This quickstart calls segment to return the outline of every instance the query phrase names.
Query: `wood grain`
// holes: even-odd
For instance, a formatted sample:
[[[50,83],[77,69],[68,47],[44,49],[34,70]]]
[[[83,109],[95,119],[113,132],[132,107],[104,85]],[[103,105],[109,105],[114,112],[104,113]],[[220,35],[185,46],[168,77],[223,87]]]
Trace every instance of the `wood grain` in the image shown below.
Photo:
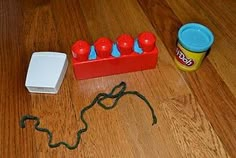
[[[235,4],[234,0],[218,1],[211,5],[211,1],[204,1],[138,0],[122,1],[108,0],[68,0],[26,0],[22,1],[12,0],[0,0],[0,74],[1,78],[0,89],[0,157],[6,158],[23,157],[87,157],[123,157],[131,158],[142,157],[154,158],[183,157],[236,157],[236,106],[236,90],[235,33]],[[35,51],[58,51],[67,53],[69,59],[71,58],[70,47],[76,40],[81,39],[87,40],[92,44],[98,37],[105,36],[115,40],[121,33],[128,33],[135,37],[142,31],[152,31],[157,37],[157,43],[160,53],[156,69],[84,80],[75,80],[70,62],[64,81],[57,95],[37,94],[30,94],[24,86],[25,78],[31,54]],[[83,126],[79,114],[80,110],[91,102],[96,95],[101,92],[108,92],[121,81],[126,81],[129,90],[136,90],[145,95],[153,106],[158,117],[158,125],[151,126],[152,120],[150,112],[142,100],[134,96],[123,97],[115,109],[106,111],[96,106],[87,113],[85,117],[89,124],[89,129],[83,136],[78,149],[71,151],[63,147],[52,149],[47,146],[47,135],[33,130],[33,122],[27,122],[27,128],[23,129],[19,127],[20,117],[25,114],[32,114],[40,117],[42,126],[50,129],[54,132],[53,141],[57,142],[63,140],[73,144],[75,140],[77,130]],[[211,28],[215,35],[215,42],[211,52],[198,71],[190,73],[181,72],[175,66],[173,61],[177,31],[182,24],[191,21],[197,21],[205,24]]]
[[[173,98],[165,102],[160,105],[161,112],[162,112],[167,123],[170,129],[174,131],[173,136],[179,147],[181,151],[183,157],[221,157],[221,158],[230,156],[223,149],[222,151],[223,146],[220,141],[220,139],[216,135],[214,130],[210,124],[205,118],[205,115],[194,98],[191,94],[183,96],[180,96],[176,98]],[[204,150],[207,148],[209,150]]]
[[[183,73],[182,75],[185,79],[199,103],[205,112],[210,121],[221,139],[224,139],[225,144],[229,151],[235,153],[236,143],[236,139],[235,122],[236,118],[235,111],[236,113],[235,104],[236,106],[235,96],[230,89],[234,87],[231,83],[235,84],[235,70],[233,67],[231,70],[229,63],[227,68],[223,67],[225,69],[230,69],[225,71],[230,71],[233,73],[225,73],[225,76],[230,75],[231,81],[224,81],[219,74],[220,69],[216,69],[210,60],[211,56],[209,55],[207,59],[204,62],[201,69],[193,73]],[[162,1],[149,1],[140,1],[141,6],[146,6],[142,9],[146,10],[146,14],[152,22],[157,31],[161,35],[162,39],[166,43],[168,49],[171,56],[174,56],[175,42],[172,38],[173,34],[177,34],[177,29],[175,28],[182,24],[178,17],[173,12],[177,10],[172,10],[170,6],[178,5],[174,2],[165,3]],[[223,62],[230,62],[225,58],[218,58],[219,64]],[[182,11],[187,10],[188,3],[186,4],[182,2],[186,8],[178,9]],[[188,16],[192,14],[187,14],[179,13],[180,17]],[[153,15],[158,15],[164,18],[159,20],[158,16],[153,18]],[[212,49],[210,54],[217,53],[217,52]],[[167,23],[170,25],[167,27],[161,24]],[[221,54],[226,54],[230,52],[225,51]],[[194,13],[194,8],[190,10]],[[214,32],[218,32],[215,29]],[[224,48],[228,48],[226,45]],[[198,6],[196,5],[190,5],[193,6]],[[197,16],[192,16],[195,18]],[[230,57],[232,58],[232,53]],[[216,39],[217,41],[217,34]],[[217,43],[218,41],[214,42]]]
[[[235,37],[235,17],[230,15],[230,14],[234,15],[234,12],[230,12],[228,8],[231,8],[230,4],[219,1],[210,5],[211,1],[207,1],[203,3],[200,0],[199,4],[192,0],[187,2],[182,1],[176,2],[167,0],[171,8],[181,21],[182,23],[186,23],[190,21],[196,22],[200,22],[206,25],[214,32],[215,36],[215,41],[213,46],[211,52],[215,52],[209,54],[209,60],[215,69],[217,69],[218,74],[227,85],[235,97],[236,95],[236,82],[232,76],[236,76],[236,68],[234,63],[236,63],[236,58],[232,57],[232,53],[236,51],[235,46],[235,40],[232,39]],[[220,14],[216,11],[221,7],[225,11]],[[182,12],[185,11],[185,13]]]

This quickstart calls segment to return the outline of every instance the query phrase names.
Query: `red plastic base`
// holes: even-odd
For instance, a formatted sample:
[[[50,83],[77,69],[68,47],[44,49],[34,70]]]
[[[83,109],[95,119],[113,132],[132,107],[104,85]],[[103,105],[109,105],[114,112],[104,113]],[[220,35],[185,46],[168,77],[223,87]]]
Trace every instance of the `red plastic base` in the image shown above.
[[[137,71],[155,68],[157,63],[158,54],[158,50],[155,44],[155,39],[152,39],[154,43],[148,44],[150,43],[144,43],[139,39],[139,44],[144,52],[141,54],[136,53],[131,49],[132,52],[127,53],[131,47],[133,49],[133,44],[131,39],[131,45],[129,42],[129,48],[124,48],[127,46],[124,42],[120,44],[118,39],[117,46],[118,44],[118,49],[122,50],[121,52],[121,56],[117,57],[109,56],[109,54],[104,54],[105,50],[101,50],[101,54],[97,48],[97,58],[89,61],[87,55],[84,54],[88,53],[88,44],[85,44],[84,41],[76,44],[72,47],[72,51],[73,55],[72,62],[75,75],[76,79],[86,79],[104,76],[117,74]],[[122,37],[125,37],[125,42],[127,42],[127,38],[126,35],[122,35]],[[97,45],[102,43],[95,43],[95,50]],[[110,41],[105,41],[106,45]],[[120,47],[125,46],[123,49]],[[78,53],[80,57],[78,59]],[[99,48],[104,48],[103,46]],[[145,35],[145,39],[147,38]]]
[[[110,75],[124,73],[143,70],[148,69],[152,69],[156,67],[157,62],[158,52],[157,48],[156,48],[151,52],[145,52],[142,54],[133,53],[129,55],[119,57],[119,58],[110,57],[108,58],[98,59],[89,61],[79,62],[75,60],[77,59],[72,59],[73,66],[76,79],[85,79],[97,77]]]

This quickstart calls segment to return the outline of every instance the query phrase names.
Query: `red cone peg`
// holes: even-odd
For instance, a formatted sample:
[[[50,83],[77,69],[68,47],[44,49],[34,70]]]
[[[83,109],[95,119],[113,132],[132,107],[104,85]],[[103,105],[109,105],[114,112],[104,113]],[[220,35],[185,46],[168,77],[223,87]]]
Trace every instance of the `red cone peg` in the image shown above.
[[[111,40],[105,37],[102,37],[100,38],[96,41],[94,45],[95,47],[96,52],[98,56],[103,58],[110,57],[111,55],[112,50],[112,46],[113,44]]]
[[[119,52],[120,50],[121,55],[127,55],[133,52],[133,49],[134,41],[133,37],[127,34],[122,34],[124,35],[120,35],[117,39],[117,45]]]
[[[72,47],[72,52],[73,58],[74,58],[79,61],[84,61],[88,60],[88,58],[90,51],[90,47],[89,43],[85,42],[87,41],[80,40],[76,42]]]
[[[155,35],[149,32],[144,32],[142,33],[138,36],[138,41],[139,45],[143,50],[144,52],[148,52],[152,51],[155,47],[156,37],[154,36]]]

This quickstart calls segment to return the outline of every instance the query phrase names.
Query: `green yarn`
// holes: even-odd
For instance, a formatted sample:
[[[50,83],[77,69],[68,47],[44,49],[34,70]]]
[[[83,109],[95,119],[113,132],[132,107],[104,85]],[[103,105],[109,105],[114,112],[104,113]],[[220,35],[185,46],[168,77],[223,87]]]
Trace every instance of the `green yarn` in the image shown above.
[[[153,109],[149,102],[143,95],[136,91],[125,91],[126,89],[126,84],[125,82],[121,82],[120,84],[115,86],[111,91],[110,93],[99,93],[90,104],[82,109],[80,113],[80,117],[84,125],[84,128],[78,130],[77,135],[77,140],[75,144],[73,145],[71,145],[67,143],[62,141],[54,144],[52,143],[53,135],[51,131],[45,128],[43,128],[39,127],[40,123],[40,119],[38,117],[30,115],[25,115],[21,118],[20,122],[20,126],[21,128],[25,128],[25,121],[28,120],[32,120],[36,122],[34,125],[34,128],[39,131],[44,132],[46,132],[48,135],[48,143],[49,147],[53,148],[58,147],[61,145],[63,145],[67,148],[71,150],[76,149],[78,146],[80,142],[82,133],[86,132],[88,129],[88,124],[84,118],[84,116],[85,112],[93,107],[96,103],[104,109],[107,110],[109,110],[115,107],[117,104],[120,98],[124,96],[129,94],[131,95],[135,95],[141,99],[146,103],[150,110],[152,115],[153,120],[152,125],[156,124],[157,122],[157,118]],[[114,99],[114,102],[109,106],[105,105],[102,101],[106,99],[109,98]],[[115,93],[115,92],[118,88],[119,90],[119,92]]]

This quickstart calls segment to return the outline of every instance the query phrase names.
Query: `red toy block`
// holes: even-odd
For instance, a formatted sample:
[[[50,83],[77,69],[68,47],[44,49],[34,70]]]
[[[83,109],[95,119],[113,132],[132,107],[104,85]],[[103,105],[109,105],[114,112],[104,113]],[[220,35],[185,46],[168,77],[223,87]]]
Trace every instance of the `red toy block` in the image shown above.
[[[80,40],[75,43],[72,47],[72,52],[73,56],[72,61],[74,71],[76,79],[86,79],[117,74],[156,68],[158,53],[158,49],[155,44],[156,38],[152,33],[146,32],[142,32],[135,41],[130,35],[124,34],[118,37],[116,43],[114,43],[109,39],[104,37],[100,38],[95,42],[93,46],[91,46],[85,41]]]

